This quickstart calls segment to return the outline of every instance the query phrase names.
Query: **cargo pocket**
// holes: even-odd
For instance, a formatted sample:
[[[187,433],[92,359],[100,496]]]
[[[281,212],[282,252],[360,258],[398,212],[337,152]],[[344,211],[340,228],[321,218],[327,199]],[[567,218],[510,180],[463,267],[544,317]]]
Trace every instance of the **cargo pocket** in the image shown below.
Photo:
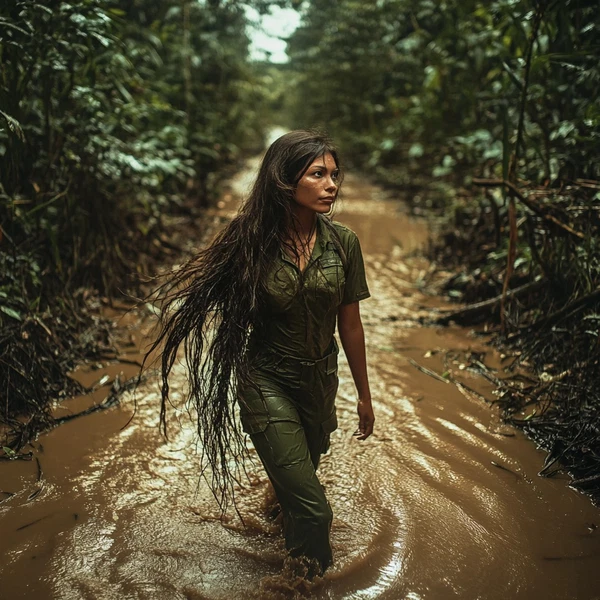
[[[264,432],[269,422],[270,417],[267,406],[260,388],[256,385],[248,384],[238,395],[238,404],[240,408],[240,420],[242,424],[243,431],[248,434],[252,434]]]
[[[321,447],[320,453],[325,454],[329,450],[330,444],[330,434],[337,429],[338,425],[337,417],[335,411],[325,420],[321,423],[321,427],[323,431],[323,441]]]
[[[269,420],[269,415],[261,414],[247,413],[240,411],[240,418],[242,425],[243,431],[248,434],[254,434],[264,432],[268,426]]]
[[[325,410],[332,410],[339,384],[338,374],[337,353],[331,353],[328,357],[325,365],[321,372],[322,398],[323,406]]]
[[[335,346],[335,351],[331,352],[327,357],[325,368],[325,374],[328,375],[337,374],[338,368],[338,362],[337,360],[338,356],[337,347],[337,343]]]
[[[268,460],[276,467],[281,468],[285,468],[304,463],[307,459],[309,454],[304,430],[300,422],[292,421],[283,421],[271,420],[264,432],[252,437],[253,442],[263,461]],[[261,453],[260,445],[263,447],[263,453]]]
[[[329,434],[336,430],[338,426],[337,416],[334,411],[326,420],[321,423],[321,426],[325,432]]]

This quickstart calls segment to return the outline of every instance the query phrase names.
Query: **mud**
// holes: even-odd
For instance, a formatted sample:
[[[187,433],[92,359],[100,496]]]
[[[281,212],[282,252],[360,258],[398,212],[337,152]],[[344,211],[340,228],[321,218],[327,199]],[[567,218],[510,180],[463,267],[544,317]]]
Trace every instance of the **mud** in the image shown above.
[[[589,600],[600,598],[597,570],[600,565],[599,513],[586,498],[569,489],[565,480],[537,477],[544,457],[519,433],[500,423],[496,411],[478,396],[493,400],[493,386],[469,365],[468,355],[474,351],[489,368],[500,368],[502,359],[467,329],[422,327],[418,320],[441,302],[425,292],[433,267],[420,252],[429,241],[426,223],[408,218],[397,200],[357,177],[348,176],[338,219],[357,231],[363,245],[372,298],[360,304],[366,332],[376,423],[375,434],[363,444],[351,437],[356,425],[354,389],[346,363],[342,360],[338,401],[339,429],[333,434],[332,447],[319,470],[335,515],[332,532],[335,564],[322,580],[310,585],[283,568],[284,552],[278,524],[267,517],[270,495],[267,480],[257,462],[249,467],[250,478],[238,492],[239,506],[246,528],[233,511],[222,521],[204,482],[198,480],[198,459],[193,427],[182,407],[172,411],[169,442],[158,435],[158,383],[152,375],[137,391],[135,418],[133,395],[127,395],[120,407],[71,421],[33,443],[34,461],[0,462],[0,529],[3,557],[0,569],[0,599],[68,600],[285,598],[446,600],[451,598],[494,600],[506,599]],[[61,415],[102,399],[116,374],[133,375],[137,366],[116,362],[75,374],[89,385],[111,377],[89,397],[76,399],[56,409]],[[135,364],[151,323],[150,315],[120,317],[126,358]],[[251,178],[252,163],[213,215],[216,222],[230,215]],[[178,396],[186,392],[180,367],[171,385]]]

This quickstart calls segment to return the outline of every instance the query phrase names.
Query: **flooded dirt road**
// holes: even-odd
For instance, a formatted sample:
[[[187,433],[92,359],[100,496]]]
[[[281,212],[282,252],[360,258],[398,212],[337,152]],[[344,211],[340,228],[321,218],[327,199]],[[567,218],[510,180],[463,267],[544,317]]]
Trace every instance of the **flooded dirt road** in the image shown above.
[[[471,390],[493,399],[491,384],[469,368],[471,352],[492,369],[499,366],[499,356],[461,328],[424,328],[417,319],[440,301],[420,291],[433,268],[418,252],[428,243],[426,226],[405,216],[399,203],[357,177],[347,176],[345,197],[337,217],[357,232],[363,246],[372,298],[360,304],[366,333],[376,421],[375,435],[362,444],[351,437],[357,426],[354,389],[346,363],[341,360],[338,402],[339,429],[333,434],[331,451],[323,460],[320,473],[335,515],[332,529],[335,565],[306,595],[317,599],[498,600],[502,599],[589,600],[600,599],[600,512],[584,497],[567,488],[565,479],[547,480],[537,476],[544,457],[518,433],[503,425],[493,410]],[[267,518],[268,484],[258,463],[249,466],[250,479],[238,495],[246,530],[233,512],[221,523],[216,506],[198,474],[194,429],[184,411],[172,413],[169,443],[158,434],[158,387],[152,376],[138,391],[136,416],[124,430],[133,410],[133,396],[125,396],[122,406],[72,421],[43,436],[30,448],[39,461],[0,463],[0,535],[1,543],[0,599],[178,600],[299,597],[293,579],[281,575],[283,545],[278,526]],[[186,394],[181,368],[171,384],[177,394]],[[215,218],[227,217],[235,203],[231,200],[216,211]],[[245,190],[250,175],[248,171],[238,177],[237,190]],[[139,325],[125,322],[120,325],[138,336]],[[447,381],[448,376],[466,384],[463,388]]]

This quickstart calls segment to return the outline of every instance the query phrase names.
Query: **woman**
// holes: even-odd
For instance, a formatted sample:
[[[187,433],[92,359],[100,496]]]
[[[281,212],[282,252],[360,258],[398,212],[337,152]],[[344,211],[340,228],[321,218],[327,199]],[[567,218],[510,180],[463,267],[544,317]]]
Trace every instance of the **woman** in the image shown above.
[[[286,547],[292,556],[308,557],[322,573],[333,561],[329,537],[332,513],[316,474],[320,455],[328,450],[330,433],[337,427],[334,402],[337,389],[337,347],[334,337],[336,322],[358,393],[359,426],[355,436],[362,441],[372,433],[374,420],[366,366],[364,337],[358,303],[369,296],[359,242],[354,232],[326,218],[337,198],[342,179],[337,152],[326,137],[315,131],[293,131],[277,139],[266,152],[251,194],[234,219],[198,257],[178,272],[170,283],[163,314],[162,329],[154,347],[164,344],[162,356],[162,388],[161,423],[166,434],[166,405],[169,393],[168,379],[180,345],[184,345],[190,385],[189,396],[195,408],[204,466],[211,466],[211,488],[224,509],[243,468],[242,460],[247,451],[239,424],[250,437],[272,483],[282,509]]]

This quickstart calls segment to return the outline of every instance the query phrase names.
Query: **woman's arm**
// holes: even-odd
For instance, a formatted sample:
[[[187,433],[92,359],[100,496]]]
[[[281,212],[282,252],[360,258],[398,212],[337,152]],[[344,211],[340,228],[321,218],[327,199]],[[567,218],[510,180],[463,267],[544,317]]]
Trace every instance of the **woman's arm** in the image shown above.
[[[341,342],[348,361],[358,394],[358,401],[357,410],[359,418],[359,429],[355,434],[359,440],[364,440],[372,434],[375,419],[373,412],[367,372],[364,332],[360,316],[359,301],[348,304],[341,304],[338,310],[338,329]]]

